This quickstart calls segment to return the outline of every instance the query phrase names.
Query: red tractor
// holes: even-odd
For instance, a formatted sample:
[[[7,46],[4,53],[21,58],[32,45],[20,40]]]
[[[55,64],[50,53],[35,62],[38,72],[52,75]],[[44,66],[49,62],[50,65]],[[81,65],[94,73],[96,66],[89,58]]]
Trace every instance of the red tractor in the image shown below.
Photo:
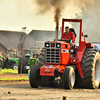
[[[64,22],[76,22],[80,23],[80,31],[79,42],[79,46],[74,45],[74,46],[72,49],[70,46],[70,40],[59,39],[58,41],[49,41],[45,42],[45,47],[42,49],[39,60],[38,65],[34,65],[31,67],[30,74],[30,84],[32,88],[37,88],[41,85],[52,85],[54,80],[59,77],[62,79],[63,79],[64,88],[67,89],[72,89],[76,84],[78,87],[85,88],[97,88],[99,87],[100,73],[100,53],[99,49],[96,49],[94,45],[85,41],[85,37],[87,37],[87,35],[83,35],[82,30],[82,19],[63,19],[62,22],[62,36],[64,32]],[[74,29],[70,29],[74,34]],[[82,41],[82,36],[84,37],[84,41]]]

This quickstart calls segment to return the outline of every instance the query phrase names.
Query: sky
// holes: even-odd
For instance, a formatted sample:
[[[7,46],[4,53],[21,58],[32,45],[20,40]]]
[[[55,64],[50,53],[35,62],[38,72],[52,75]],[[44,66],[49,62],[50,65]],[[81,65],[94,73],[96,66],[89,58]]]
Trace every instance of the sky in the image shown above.
[[[32,29],[37,30],[55,30],[55,26],[54,17],[53,19],[54,15],[52,9],[50,9],[50,11],[44,14],[41,14],[43,15],[37,13],[38,11],[37,7],[36,6],[35,0],[0,0],[0,30],[6,30],[17,31],[21,31],[22,29],[22,27],[27,27],[27,31],[25,32],[29,33]],[[84,6],[84,4],[81,0],[78,0],[78,3],[77,0],[71,0],[71,2],[67,3],[66,4],[66,9],[63,9],[62,15],[61,18],[70,18],[73,17],[74,19],[75,13],[81,12],[80,11],[81,6]],[[60,28],[61,26],[61,19],[60,20]],[[81,1],[82,3],[81,5],[79,1]],[[77,6],[76,4],[77,2]],[[86,0],[83,0],[84,1]]]

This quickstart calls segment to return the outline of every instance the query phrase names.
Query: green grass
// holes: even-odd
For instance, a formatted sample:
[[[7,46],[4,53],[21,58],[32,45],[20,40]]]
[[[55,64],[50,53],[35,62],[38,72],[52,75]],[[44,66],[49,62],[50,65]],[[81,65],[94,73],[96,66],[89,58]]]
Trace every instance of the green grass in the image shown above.
[[[6,73],[7,74],[18,74],[18,70],[8,69],[2,69],[2,71],[0,71],[0,74]]]
[[[5,81],[12,80],[10,81],[15,80],[13,81],[18,80],[30,80],[27,78],[0,78],[0,81]]]
[[[18,70],[8,69],[2,69],[2,71],[0,71],[0,74],[13,74],[11,75],[15,74],[18,74]],[[0,81],[11,81],[9,80],[13,81],[16,80],[14,81],[19,80],[29,80],[28,77],[28,76],[27,74],[27,78],[0,78]]]

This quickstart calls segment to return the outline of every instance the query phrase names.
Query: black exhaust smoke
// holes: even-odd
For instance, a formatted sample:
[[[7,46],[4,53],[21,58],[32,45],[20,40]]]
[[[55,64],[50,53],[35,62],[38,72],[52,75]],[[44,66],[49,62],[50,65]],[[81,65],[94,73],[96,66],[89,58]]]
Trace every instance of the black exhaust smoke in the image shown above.
[[[67,0],[35,0],[36,3],[38,8],[40,9],[38,10],[39,12],[37,13],[42,14],[43,14],[50,11],[50,9],[53,9],[54,21],[56,25],[56,29],[54,30],[56,30],[55,35],[55,41],[59,40],[58,39],[59,25],[62,12],[62,11],[66,6],[66,4]]]

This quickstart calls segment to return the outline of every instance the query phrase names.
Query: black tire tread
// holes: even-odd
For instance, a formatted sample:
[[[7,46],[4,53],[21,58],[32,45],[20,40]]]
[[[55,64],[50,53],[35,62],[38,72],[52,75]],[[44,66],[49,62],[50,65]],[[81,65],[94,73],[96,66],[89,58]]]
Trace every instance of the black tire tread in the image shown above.
[[[71,66],[67,66],[64,71],[63,78],[64,76],[64,88],[67,89],[72,89],[74,87],[70,85],[72,84],[70,83],[71,79],[71,72],[69,71],[72,71],[72,67]],[[74,74],[75,76],[75,73]]]
[[[37,65],[33,65],[31,68],[30,73],[29,81],[32,88],[38,88],[39,84],[36,82],[40,81],[37,79],[37,68],[38,66]]]
[[[84,76],[84,78],[81,78],[79,74],[77,74],[77,78],[76,83],[77,86],[83,88],[98,88],[96,87],[95,87],[94,83],[93,72],[94,67],[93,66],[94,61],[95,63],[95,58],[97,51],[92,50],[90,51],[91,50],[86,50],[84,54],[81,62],[83,70]]]
[[[18,73],[21,73],[21,57],[19,57],[18,68]]]
[[[27,66],[28,64],[29,57],[27,57],[23,56],[22,61],[22,73],[27,74],[28,72],[28,70],[24,67]]]

